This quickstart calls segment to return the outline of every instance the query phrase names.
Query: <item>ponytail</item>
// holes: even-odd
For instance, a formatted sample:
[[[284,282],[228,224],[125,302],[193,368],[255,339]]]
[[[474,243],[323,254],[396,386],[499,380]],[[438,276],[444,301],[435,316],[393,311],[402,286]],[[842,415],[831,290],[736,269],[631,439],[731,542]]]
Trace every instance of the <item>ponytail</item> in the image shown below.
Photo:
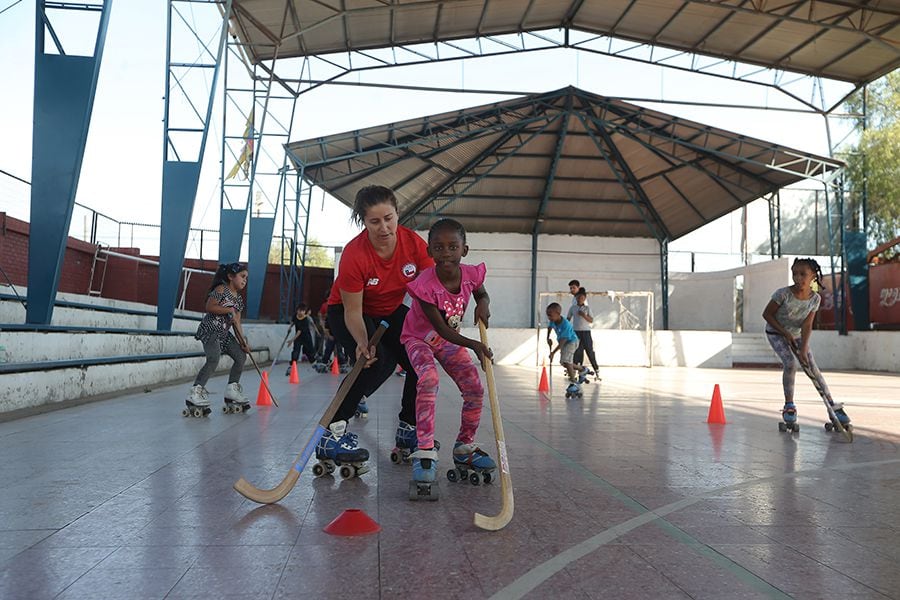
[[[208,293],[210,293],[216,289],[220,285],[227,285],[229,282],[229,275],[236,275],[241,272],[247,270],[247,267],[238,262],[232,262],[234,263],[220,264],[214,276]]]

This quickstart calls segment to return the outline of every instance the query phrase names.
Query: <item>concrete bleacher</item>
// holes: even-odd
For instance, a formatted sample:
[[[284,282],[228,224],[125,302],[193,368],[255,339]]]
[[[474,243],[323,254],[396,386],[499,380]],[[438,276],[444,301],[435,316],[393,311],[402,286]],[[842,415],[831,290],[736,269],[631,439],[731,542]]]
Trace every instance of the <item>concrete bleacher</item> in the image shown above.
[[[201,345],[193,337],[202,314],[185,311],[176,313],[172,332],[156,332],[155,306],[70,294],[59,294],[50,326],[24,325],[25,309],[19,298],[26,295],[20,287],[14,294],[0,289],[0,419],[41,411],[136,389],[150,389],[159,385],[193,378],[205,360]],[[253,358],[260,364],[271,360],[284,338],[285,326],[268,323],[244,323],[244,329],[253,350]],[[230,369],[231,361],[227,356],[220,361],[219,371]],[[248,360],[245,367],[253,369],[252,362]],[[256,390],[244,390],[249,395]]]

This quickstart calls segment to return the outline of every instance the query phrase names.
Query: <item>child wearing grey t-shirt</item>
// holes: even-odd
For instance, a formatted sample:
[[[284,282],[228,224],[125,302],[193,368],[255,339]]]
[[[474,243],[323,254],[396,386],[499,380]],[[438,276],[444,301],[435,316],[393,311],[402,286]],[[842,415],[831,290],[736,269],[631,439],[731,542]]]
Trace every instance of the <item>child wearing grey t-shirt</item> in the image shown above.
[[[835,404],[822,375],[815,362],[809,343],[814,318],[821,301],[819,294],[812,290],[812,282],[821,285],[822,278],[821,269],[813,258],[795,259],[791,268],[794,285],[775,290],[763,313],[766,324],[767,339],[783,363],[783,386],[785,399],[783,413],[784,428],[797,431],[797,413],[794,401],[794,383],[797,366],[794,351],[815,378],[816,387],[822,391],[842,424],[846,425],[851,422],[840,404]]]

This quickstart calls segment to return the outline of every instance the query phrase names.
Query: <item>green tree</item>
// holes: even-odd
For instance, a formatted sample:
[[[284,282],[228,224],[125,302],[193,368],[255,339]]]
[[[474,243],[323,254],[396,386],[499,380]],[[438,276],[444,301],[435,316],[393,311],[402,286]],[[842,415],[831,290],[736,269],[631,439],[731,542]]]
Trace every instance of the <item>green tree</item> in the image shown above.
[[[841,157],[847,162],[847,184],[849,206],[857,215],[861,214],[863,197],[866,203],[869,241],[874,245],[888,241],[896,237],[900,226],[900,69],[880,79],[869,86],[865,98],[862,90],[853,95],[846,103],[849,112],[862,115],[864,103],[867,116],[867,127],[863,131],[861,122],[859,142],[848,152]]]
[[[334,267],[334,256],[330,247],[320,245],[318,241],[314,238],[308,238],[307,243],[307,247],[306,266],[332,268]],[[290,249],[293,241],[282,238],[273,238],[268,260],[270,264],[290,264],[291,256]],[[295,264],[300,265],[303,248],[302,244],[298,244],[298,251]]]

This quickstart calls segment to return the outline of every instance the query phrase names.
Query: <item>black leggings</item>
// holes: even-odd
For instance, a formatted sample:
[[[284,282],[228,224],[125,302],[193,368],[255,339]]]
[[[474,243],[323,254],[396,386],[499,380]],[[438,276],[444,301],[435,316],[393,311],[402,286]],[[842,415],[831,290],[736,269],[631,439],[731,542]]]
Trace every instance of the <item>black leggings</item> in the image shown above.
[[[376,349],[377,361],[369,367],[362,370],[358,378],[348,392],[332,421],[347,420],[354,415],[363,396],[370,397],[393,374],[398,363],[403,367],[406,372],[399,419],[414,426],[416,422],[415,404],[418,379],[411,365],[404,346],[400,341],[403,324],[408,308],[401,304],[392,314],[382,317],[362,314],[369,337],[373,334],[381,320],[387,321],[389,325]],[[339,305],[328,305],[328,322],[336,341],[347,349],[348,354],[355,355],[357,344],[347,328],[344,319],[344,306]]]
[[[580,342],[578,349],[574,352],[574,363],[582,366],[585,353],[586,354],[595,372],[598,370],[597,362],[594,351],[592,338],[590,329],[585,331],[574,331]]]

